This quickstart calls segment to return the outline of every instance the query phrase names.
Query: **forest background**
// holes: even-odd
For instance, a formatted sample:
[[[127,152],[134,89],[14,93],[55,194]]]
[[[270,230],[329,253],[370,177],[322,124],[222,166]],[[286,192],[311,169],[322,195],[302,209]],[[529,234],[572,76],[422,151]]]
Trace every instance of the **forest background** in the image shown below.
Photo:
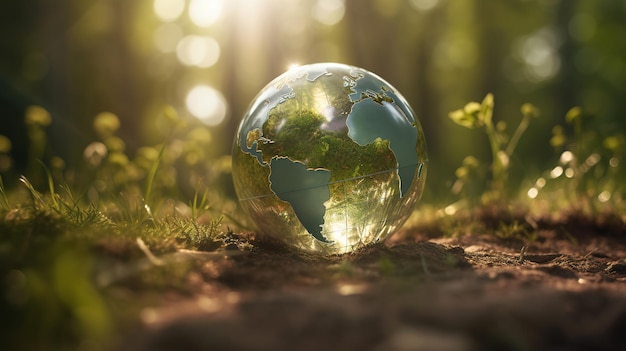
[[[468,154],[487,161],[490,147],[482,132],[461,129],[447,118],[449,112],[462,107],[468,100],[480,101],[489,91],[495,94],[494,117],[514,127],[521,121],[520,105],[530,101],[541,111],[519,143],[510,174],[514,188],[553,166],[561,155],[550,143],[556,125],[563,125],[567,134],[575,127],[563,123],[566,112],[574,106],[580,106],[587,119],[585,127],[605,136],[626,129],[626,83],[626,1],[611,0],[593,1],[525,0],[498,1],[394,0],[353,1],[335,0],[260,1],[178,0],[128,1],[28,0],[3,4],[0,16],[0,134],[12,140],[11,156],[16,175],[28,167],[29,149],[28,132],[23,120],[27,106],[40,105],[52,114],[46,160],[58,155],[68,168],[82,161],[84,148],[97,137],[92,127],[94,117],[105,110],[117,115],[122,123],[119,133],[130,156],[143,146],[163,142],[169,128],[158,119],[166,105],[172,106],[183,119],[200,120],[211,136],[206,151],[209,160],[229,154],[235,129],[249,102],[264,85],[294,64],[333,61],[363,67],[383,77],[404,94],[424,126],[431,162],[426,197],[443,203],[454,200],[455,170]],[[227,185],[224,191],[233,196]]]

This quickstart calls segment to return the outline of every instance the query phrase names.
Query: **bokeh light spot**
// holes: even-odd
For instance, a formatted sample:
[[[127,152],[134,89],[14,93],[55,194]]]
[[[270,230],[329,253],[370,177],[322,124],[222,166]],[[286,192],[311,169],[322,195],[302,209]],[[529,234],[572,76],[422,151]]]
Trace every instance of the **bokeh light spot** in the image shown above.
[[[561,176],[564,172],[563,168],[560,166],[556,166],[550,173],[551,178],[555,179]]]
[[[427,11],[431,10],[438,5],[439,1],[440,0],[410,0],[409,3],[413,8],[419,11]]]
[[[541,177],[539,178],[538,178],[535,184],[536,188],[541,189],[546,185],[546,181],[545,178]]]
[[[571,162],[575,159],[574,154],[570,151],[565,151],[561,154],[560,159],[560,163],[565,164],[567,164]]]
[[[202,121],[205,125],[212,126],[218,125],[225,119],[227,110],[227,104],[225,99],[221,93],[214,88],[204,85],[200,85],[191,89],[187,95],[186,100],[186,106],[189,112],[195,117]]]
[[[602,191],[598,196],[598,200],[602,203],[608,202],[611,198],[612,194],[608,191]]]
[[[219,58],[220,54],[220,47],[217,41],[210,37],[204,36],[190,35],[185,37],[178,43],[176,51],[179,61],[184,64],[190,66],[196,66],[206,68],[213,66]]]
[[[557,32],[552,27],[544,27],[529,35],[518,40],[514,46],[514,56],[523,66],[524,79],[536,83],[548,80],[554,77],[559,71],[561,67],[561,60],[559,56],[558,51],[561,41]]]
[[[345,12],[345,5],[344,0],[318,0],[313,7],[311,13],[312,17],[317,21],[322,24],[330,26],[334,25],[338,23],[343,19]]]
[[[219,0],[191,0],[189,7],[189,16],[191,20],[196,26],[203,27],[207,27],[215,23],[220,17],[222,13],[223,6],[223,2]]]
[[[174,21],[179,18],[184,10],[185,4],[185,0],[155,0],[153,4],[153,9],[155,14],[161,21],[166,22],[170,22]]]

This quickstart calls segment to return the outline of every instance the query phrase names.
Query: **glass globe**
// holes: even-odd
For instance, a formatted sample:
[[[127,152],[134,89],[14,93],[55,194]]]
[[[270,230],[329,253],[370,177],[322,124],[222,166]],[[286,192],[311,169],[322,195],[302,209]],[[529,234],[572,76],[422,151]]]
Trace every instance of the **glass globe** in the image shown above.
[[[412,109],[396,89],[377,75],[360,68],[334,63],[318,63],[291,69],[268,84],[254,99],[239,125],[233,144],[233,180],[240,203],[261,232],[298,249],[325,254],[342,254],[385,239],[406,221],[423,192],[428,159],[422,128]]]

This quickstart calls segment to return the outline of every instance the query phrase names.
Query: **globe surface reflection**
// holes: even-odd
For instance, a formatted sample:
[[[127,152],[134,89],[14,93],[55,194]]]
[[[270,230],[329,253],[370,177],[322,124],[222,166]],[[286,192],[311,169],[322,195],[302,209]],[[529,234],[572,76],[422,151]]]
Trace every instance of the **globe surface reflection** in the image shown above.
[[[361,68],[334,63],[319,63],[293,68],[268,84],[254,99],[238,128],[233,145],[233,176],[236,192],[242,206],[261,232],[298,249],[325,254],[342,254],[385,239],[406,221],[423,192],[427,166],[426,144],[421,126],[412,109],[396,89],[376,75]]]

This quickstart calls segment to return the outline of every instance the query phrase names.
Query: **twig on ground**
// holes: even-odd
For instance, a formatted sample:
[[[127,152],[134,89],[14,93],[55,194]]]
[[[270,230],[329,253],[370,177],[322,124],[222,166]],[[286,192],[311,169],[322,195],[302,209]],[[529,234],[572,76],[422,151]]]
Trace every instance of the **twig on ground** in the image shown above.
[[[160,259],[153,255],[142,239],[138,237],[136,241],[139,247],[146,256],[151,263],[157,266],[161,266],[165,263]]]

